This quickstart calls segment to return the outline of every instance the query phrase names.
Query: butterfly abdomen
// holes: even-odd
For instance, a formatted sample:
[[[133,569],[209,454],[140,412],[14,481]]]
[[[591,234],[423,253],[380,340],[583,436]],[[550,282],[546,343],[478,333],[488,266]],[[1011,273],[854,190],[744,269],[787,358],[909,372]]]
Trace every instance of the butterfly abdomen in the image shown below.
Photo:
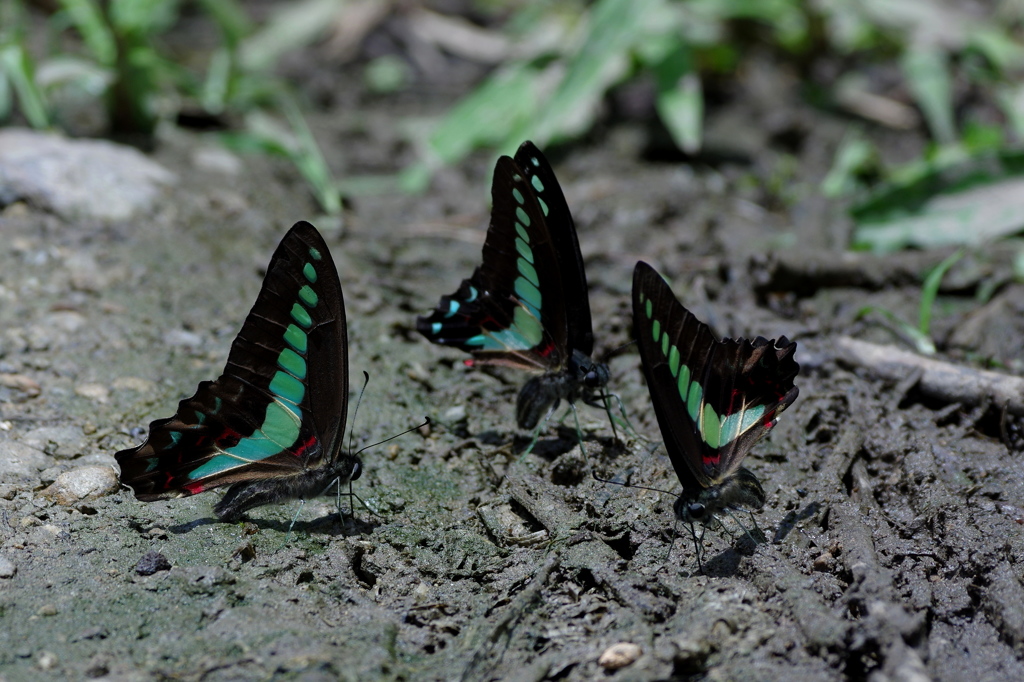
[[[324,494],[334,485],[341,485],[357,478],[361,472],[361,461],[355,457],[343,457],[331,465],[305,470],[297,474],[287,477],[235,483],[213,509],[220,520],[231,522],[236,520],[246,511],[253,508],[292,499],[307,499]]]

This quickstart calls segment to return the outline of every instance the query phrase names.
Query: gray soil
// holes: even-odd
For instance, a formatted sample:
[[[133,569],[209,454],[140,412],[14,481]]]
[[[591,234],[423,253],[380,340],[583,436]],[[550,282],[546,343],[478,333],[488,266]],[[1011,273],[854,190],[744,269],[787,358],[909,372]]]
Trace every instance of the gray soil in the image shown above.
[[[669,491],[679,487],[663,448],[633,346],[612,359],[613,384],[641,437],[615,441],[603,412],[582,407],[586,453],[557,414],[530,455],[512,417],[521,374],[467,370],[458,351],[430,345],[414,331],[414,322],[476,266],[486,223],[492,155],[438,173],[427,194],[352,197],[341,227],[317,220],[315,205],[289,165],[253,156],[236,175],[195,165],[195,154],[216,144],[192,133],[164,134],[152,158],[179,176],[149,216],[116,223],[63,219],[19,202],[0,215],[0,374],[13,378],[0,385],[0,445],[33,441],[47,455],[36,475],[12,478],[0,487],[0,574],[0,636],[0,679],[229,680],[655,680],[1024,680],[1024,588],[1022,580],[1024,470],[1016,421],[983,400],[950,405],[918,391],[919,373],[887,382],[837,356],[837,338],[846,335],[905,348],[876,315],[857,317],[862,307],[875,306],[915,320],[922,272],[947,254],[862,257],[853,269],[840,258],[849,223],[816,189],[846,124],[793,104],[774,125],[800,134],[751,141],[754,157],[696,163],[640,161],[646,130],[626,123],[550,155],[574,213],[587,268],[599,355],[628,343],[632,265],[643,257],[671,279],[681,300],[723,336],[786,335],[798,342],[800,397],[745,462],[763,483],[769,501],[755,516],[766,541],[755,546],[732,520],[705,535],[706,571],[700,574],[686,530],[673,523],[673,495],[599,483],[590,474]],[[199,381],[219,375],[229,347],[260,286],[262,269],[286,228],[303,218],[322,227],[339,268],[348,312],[353,386],[372,375],[357,419],[349,423],[356,446],[374,443],[431,417],[433,425],[362,453],[365,471],[354,490],[368,505],[341,522],[329,498],[254,509],[241,524],[218,523],[211,511],[218,492],[156,503],[138,503],[128,489],[65,506],[40,493],[60,473],[87,464],[109,464],[114,451],[139,443],[150,420],[168,416]],[[954,270],[934,323],[942,359],[955,364],[1021,358],[1021,291],[997,287],[998,316],[973,299],[985,282],[1008,281],[1004,246],[973,254]],[[396,171],[412,157],[397,133],[402,114],[440,111],[445,102],[368,101],[313,116],[313,125],[338,176]],[[640,657],[614,672],[598,665],[601,654],[620,641],[639,645]],[[136,566],[152,550],[165,556],[171,568],[142,576]],[[885,146],[895,155],[916,153],[915,138]],[[729,118],[743,134],[752,129],[740,115]],[[728,130],[710,130],[709,141],[731,138]]]

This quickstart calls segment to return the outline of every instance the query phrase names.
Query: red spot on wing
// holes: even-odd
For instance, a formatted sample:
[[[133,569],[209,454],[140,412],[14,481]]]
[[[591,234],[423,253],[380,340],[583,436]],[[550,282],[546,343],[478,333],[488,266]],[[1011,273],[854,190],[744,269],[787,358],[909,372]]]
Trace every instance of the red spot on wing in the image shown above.
[[[202,492],[206,489],[204,485],[198,482],[196,483],[192,483],[182,486],[182,489],[192,494],[197,494]]]
[[[467,359],[463,361],[464,365],[468,367],[474,367],[475,365],[475,360],[469,359]]]
[[[291,453],[296,457],[300,457],[313,447],[318,442],[316,437],[312,436],[308,440],[303,443],[295,450]]]
[[[535,352],[542,357],[547,357],[554,351],[555,347],[554,343],[549,342],[545,347]]]

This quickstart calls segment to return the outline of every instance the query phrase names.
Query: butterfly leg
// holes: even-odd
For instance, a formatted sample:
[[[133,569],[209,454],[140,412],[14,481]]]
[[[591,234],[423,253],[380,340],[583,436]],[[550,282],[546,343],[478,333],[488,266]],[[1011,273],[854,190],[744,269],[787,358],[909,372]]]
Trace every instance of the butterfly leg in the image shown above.
[[[703,558],[703,539],[707,528],[701,523],[701,532],[699,536],[696,532],[695,527],[693,523],[689,523],[689,527],[695,548],[695,552],[697,559],[699,571],[703,574],[704,573]]]

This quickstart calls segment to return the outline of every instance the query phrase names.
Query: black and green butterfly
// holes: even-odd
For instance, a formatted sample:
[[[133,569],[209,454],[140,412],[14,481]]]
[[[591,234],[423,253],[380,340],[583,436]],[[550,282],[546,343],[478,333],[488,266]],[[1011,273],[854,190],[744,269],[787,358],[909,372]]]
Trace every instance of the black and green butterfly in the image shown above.
[[[219,379],[200,383],[194,396],[181,401],[174,417],[153,421],[145,444],[116,453],[122,482],[132,487],[138,500],[147,501],[192,495],[225,485],[232,486],[213,510],[220,519],[231,522],[251,508],[287,499],[317,496],[333,485],[357,479],[362,471],[359,458],[342,453],[342,441],[347,414],[348,376],[346,319],[339,277],[327,245],[312,224],[299,222],[286,234],[271,259],[261,291],[230,350],[225,369]]]
[[[783,336],[776,340],[716,339],[710,328],[680,304],[663,278],[647,263],[638,262],[634,270],[633,289],[634,333],[638,343],[643,369],[669,457],[683,489],[673,506],[676,518],[689,525],[701,566],[701,547],[693,524],[712,525],[720,512],[759,510],[765,503],[765,494],[756,476],[740,465],[755,443],[776,425],[778,416],[799,396],[794,382],[800,367],[793,357],[797,346]]]
[[[544,155],[528,140],[519,147],[514,159],[503,155],[496,163],[492,188],[492,213],[482,253],[482,263],[454,294],[442,297],[436,311],[417,320],[417,330],[433,343],[454,346],[473,355],[466,365],[504,365],[540,374],[524,384],[517,399],[517,423],[522,429],[535,429],[541,418],[563,399],[602,406],[596,398],[610,378],[608,366],[591,359],[594,343],[586,277],[573,220],[560,187]]]

